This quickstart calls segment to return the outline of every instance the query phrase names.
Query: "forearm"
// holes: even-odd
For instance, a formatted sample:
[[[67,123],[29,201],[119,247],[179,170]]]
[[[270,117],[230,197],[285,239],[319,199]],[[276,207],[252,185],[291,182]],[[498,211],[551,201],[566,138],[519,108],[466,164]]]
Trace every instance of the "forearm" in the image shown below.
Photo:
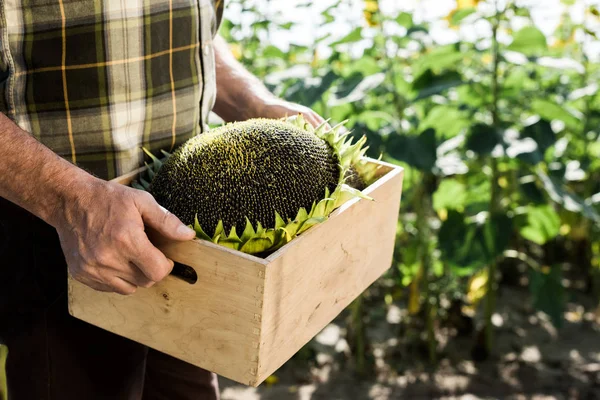
[[[4,115],[0,113],[0,196],[18,205],[52,225],[56,224],[57,210],[63,209],[69,195],[77,191],[83,185],[88,185],[97,179],[60,157],[20,128]]]
[[[227,122],[257,117],[266,117],[265,108],[280,101],[280,100],[271,93],[258,78],[245,69],[243,65],[234,58],[223,38],[217,35],[214,41],[216,70],[217,97],[213,111]]]

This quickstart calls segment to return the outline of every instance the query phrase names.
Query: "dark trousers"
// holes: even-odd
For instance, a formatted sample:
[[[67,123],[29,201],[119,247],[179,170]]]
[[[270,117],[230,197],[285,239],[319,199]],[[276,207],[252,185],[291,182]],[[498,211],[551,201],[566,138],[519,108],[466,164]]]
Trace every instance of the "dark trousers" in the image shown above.
[[[97,399],[124,400],[210,400],[219,399],[217,379],[214,374],[154,350],[71,317],[67,307],[67,269],[56,231],[51,227],[24,210],[0,198],[0,343],[8,346],[9,351],[6,368],[8,383],[9,400],[93,400]]]

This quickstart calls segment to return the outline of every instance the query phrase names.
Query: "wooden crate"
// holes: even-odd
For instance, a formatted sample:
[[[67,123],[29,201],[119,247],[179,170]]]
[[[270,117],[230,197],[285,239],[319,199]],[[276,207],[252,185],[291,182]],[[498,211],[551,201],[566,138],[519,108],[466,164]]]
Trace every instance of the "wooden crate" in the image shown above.
[[[243,384],[257,386],[289,359],[318,333],[391,266],[402,189],[403,169],[396,166],[369,159],[380,164],[379,179],[363,191],[375,200],[353,199],[332,213],[328,220],[311,228],[267,258],[259,258],[204,241],[172,242],[159,238],[151,238],[154,244],[176,262],[192,267],[198,276],[194,284],[171,274],[148,290],[141,288],[133,295],[126,296],[95,291],[69,277],[69,313],[77,318]],[[135,173],[115,180],[127,185],[136,177]]]

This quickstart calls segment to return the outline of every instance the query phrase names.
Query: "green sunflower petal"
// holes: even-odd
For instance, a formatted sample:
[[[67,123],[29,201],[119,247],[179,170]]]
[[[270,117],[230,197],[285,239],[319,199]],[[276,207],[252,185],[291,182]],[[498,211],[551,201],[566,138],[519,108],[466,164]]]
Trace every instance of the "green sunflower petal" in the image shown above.
[[[235,226],[233,226],[230,231],[229,235],[227,237],[228,240],[234,241],[240,243],[242,242],[240,238],[238,237]]]
[[[273,244],[270,239],[257,237],[249,240],[242,245],[239,250],[245,253],[251,254],[255,254],[267,251]]]
[[[202,229],[200,225],[196,214],[193,228],[196,233],[196,236],[201,239],[211,241],[211,239]]]
[[[146,190],[141,184],[136,181],[133,181],[132,183],[132,187],[135,187],[133,188],[141,190],[145,191]]]
[[[245,242],[256,235],[256,233],[249,219],[247,217],[246,220],[246,225],[241,237],[242,242]]]
[[[155,156],[149,151],[146,148],[142,147],[142,149],[151,159],[155,168],[157,170],[162,167],[162,163],[163,164],[161,160]]]
[[[275,229],[277,229],[285,226],[285,222],[278,212],[275,212]]]
[[[220,219],[215,230],[213,237],[214,238],[218,235],[222,235],[224,232],[224,228],[222,219],[221,221]]]
[[[313,217],[305,221],[304,222],[300,227],[297,232],[297,235],[299,235],[307,230],[311,227],[315,225],[319,224],[325,221],[326,217],[322,216],[324,217]]]
[[[148,190],[150,186],[150,183],[148,182],[144,179],[140,177],[140,182],[142,186],[143,186],[145,190]]]
[[[262,226],[260,222],[257,222],[256,235],[258,236],[262,236],[265,230]]]
[[[303,207],[301,208],[300,208],[294,220],[297,221],[301,221],[306,219],[310,216],[309,215],[305,208]]]

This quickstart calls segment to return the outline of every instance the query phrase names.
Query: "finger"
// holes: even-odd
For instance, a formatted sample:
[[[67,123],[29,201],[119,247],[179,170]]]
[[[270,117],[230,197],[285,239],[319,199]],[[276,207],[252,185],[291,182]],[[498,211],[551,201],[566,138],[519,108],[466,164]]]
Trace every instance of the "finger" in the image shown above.
[[[117,276],[135,285],[135,286],[147,288],[152,287],[156,282],[148,278],[144,273],[141,268],[134,263],[130,261],[129,264],[129,269],[118,274]]]
[[[131,262],[136,265],[145,278],[152,282],[159,282],[173,270],[174,262],[166,257],[162,252],[152,245],[150,241],[144,234],[133,243],[133,247],[131,255]]]
[[[330,124],[325,121],[321,116],[313,112],[309,113],[308,112],[306,119],[316,128],[325,123],[325,128],[326,130],[330,130],[331,128]]]
[[[143,192],[136,196],[136,202],[144,223],[153,228],[163,236],[170,239],[183,241],[192,240],[196,235],[194,230],[185,225],[173,214],[158,204],[150,194]]]
[[[113,290],[112,291],[119,294],[124,295],[131,295],[135,293],[137,289],[135,285],[128,281],[118,277],[115,277],[110,283]]]
[[[104,292],[112,292],[114,291],[112,287],[103,283],[90,279],[77,277],[76,280],[81,283],[97,291]]]

